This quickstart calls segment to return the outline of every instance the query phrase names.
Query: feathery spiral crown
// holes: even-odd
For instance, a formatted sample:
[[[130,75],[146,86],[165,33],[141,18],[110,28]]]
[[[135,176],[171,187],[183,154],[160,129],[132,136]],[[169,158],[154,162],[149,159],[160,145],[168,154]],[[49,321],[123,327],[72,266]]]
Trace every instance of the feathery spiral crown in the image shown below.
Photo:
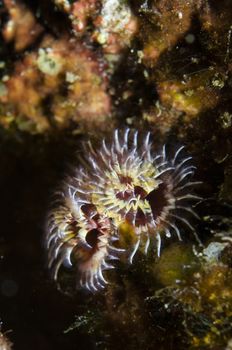
[[[178,223],[183,224],[191,230],[199,242],[196,232],[186,217],[190,214],[197,217],[197,215],[191,206],[191,201],[201,199],[188,191],[194,186],[200,183],[189,180],[194,173],[195,167],[190,164],[192,157],[181,158],[184,146],[178,148],[172,158],[167,156],[164,145],[160,154],[153,154],[152,145],[149,132],[140,142],[137,131],[126,129],[121,135],[118,130],[114,131],[113,143],[107,144],[104,139],[99,150],[95,150],[90,142],[85,145],[85,167],[81,166],[76,169],[75,176],[69,177],[59,194],[59,199],[56,208],[49,214],[46,236],[46,242],[48,253],[48,264],[52,271],[53,277],[56,281],[59,269],[62,264],[70,266],[75,262],[78,272],[77,284],[93,292],[103,288],[107,283],[103,275],[103,270],[114,268],[111,261],[119,259],[125,250],[121,238],[124,232],[121,228],[126,225],[127,229],[134,234],[129,249],[129,260],[132,264],[135,253],[142,247],[147,254],[151,239],[156,239],[157,255],[160,256],[161,242],[161,236],[171,237],[172,232],[175,232],[179,240],[181,239]],[[122,247],[118,248],[114,242],[119,240]]]

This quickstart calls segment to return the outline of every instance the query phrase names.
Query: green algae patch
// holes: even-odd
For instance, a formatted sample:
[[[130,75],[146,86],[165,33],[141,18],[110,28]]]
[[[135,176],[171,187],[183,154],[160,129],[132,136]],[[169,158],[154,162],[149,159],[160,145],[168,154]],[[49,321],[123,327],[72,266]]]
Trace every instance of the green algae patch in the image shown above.
[[[187,246],[183,244],[174,244],[163,250],[162,254],[160,258],[155,265],[153,269],[153,273],[156,279],[164,286],[173,285],[180,282],[184,279],[190,274],[194,267],[194,255],[192,251],[191,247]]]

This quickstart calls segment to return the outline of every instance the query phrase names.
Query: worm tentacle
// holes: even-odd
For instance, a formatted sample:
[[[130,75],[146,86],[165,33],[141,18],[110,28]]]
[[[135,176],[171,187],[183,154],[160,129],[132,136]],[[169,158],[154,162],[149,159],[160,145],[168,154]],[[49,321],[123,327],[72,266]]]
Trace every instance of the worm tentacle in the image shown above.
[[[77,285],[93,293],[104,288],[107,282],[104,272],[115,267],[114,262],[119,259],[126,249],[129,262],[133,263],[139,249],[144,254],[148,253],[151,241],[156,242],[157,255],[160,256],[164,237],[170,238],[174,234],[181,240],[181,226],[187,229],[200,241],[191,222],[192,218],[198,219],[198,215],[192,207],[193,203],[201,199],[192,192],[193,187],[201,183],[191,180],[196,168],[191,163],[192,157],[186,156],[184,146],[179,147],[172,155],[164,144],[159,153],[154,152],[151,135],[148,131],[143,138],[137,131],[128,128],[123,132],[115,130],[112,141],[103,140],[99,149],[95,148],[90,141],[84,147],[84,156],[81,161],[83,165],[76,168],[73,176],[67,177],[61,190],[56,193],[55,208],[49,213],[46,234],[46,248],[48,252],[48,265],[51,270],[53,278],[57,279],[59,270],[62,265],[76,269],[77,273]]]

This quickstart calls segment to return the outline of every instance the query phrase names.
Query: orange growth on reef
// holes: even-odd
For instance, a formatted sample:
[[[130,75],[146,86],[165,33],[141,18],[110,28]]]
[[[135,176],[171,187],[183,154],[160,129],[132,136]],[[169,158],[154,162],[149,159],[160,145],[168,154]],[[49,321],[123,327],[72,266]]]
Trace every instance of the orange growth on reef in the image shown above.
[[[29,130],[40,132],[48,130],[53,126],[60,128],[68,127],[73,122],[77,123],[81,122],[83,126],[93,127],[93,124],[103,129],[105,119],[111,112],[111,101],[107,89],[108,83],[107,76],[105,72],[105,64],[103,60],[96,57],[94,53],[89,50],[76,40],[69,40],[65,37],[58,40],[46,36],[42,42],[38,51],[26,54],[23,60],[16,62],[14,71],[8,78],[5,84],[7,91],[5,95],[0,97],[5,113],[2,118],[4,123],[4,115],[9,114],[13,116],[20,127]]]
[[[15,51],[21,51],[31,45],[39,35],[43,32],[43,28],[36,20],[34,16],[30,10],[25,5],[18,1],[10,0],[3,0],[4,4],[9,14],[9,18],[2,30],[2,35],[6,42],[14,42]]]

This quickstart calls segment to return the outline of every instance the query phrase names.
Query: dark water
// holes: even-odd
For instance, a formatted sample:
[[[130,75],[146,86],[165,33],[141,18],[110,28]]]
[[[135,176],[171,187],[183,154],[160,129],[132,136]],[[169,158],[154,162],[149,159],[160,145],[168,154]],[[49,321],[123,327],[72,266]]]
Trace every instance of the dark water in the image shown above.
[[[0,299],[1,319],[3,323],[3,331],[12,330],[8,335],[15,345],[13,349],[87,349],[94,348],[93,343],[89,337],[81,335],[76,331],[66,334],[62,333],[74,320],[74,315],[79,312],[81,305],[84,301],[66,296],[58,291],[55,285],[50,281],[46,267],[42,240],[44,228],[44,222],[52,188],[57,178],[61,177],[66,163],[63,158],[69,159],[75,152],[61,142],[40,143],[40,140],[30,138],[27,142],[8,142],[2,139],[0,154],[1,163],[0,180],[0,191],[1,195],[0,210],[1,233],[0,244],[1,248],[0,275]]]

